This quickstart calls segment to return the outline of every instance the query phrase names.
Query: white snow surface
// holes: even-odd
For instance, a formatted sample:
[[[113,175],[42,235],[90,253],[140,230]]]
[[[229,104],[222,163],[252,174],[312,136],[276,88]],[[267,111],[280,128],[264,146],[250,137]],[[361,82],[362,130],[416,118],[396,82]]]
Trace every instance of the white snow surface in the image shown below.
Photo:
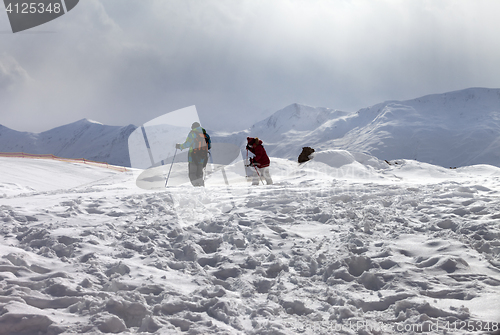
[[[78,333],[165,334],[350,334],[486,334],[498,328],[500,317],[500,168],[484,165],[450,169],[411,160],[381,161],[372,156],[341,150],[316,152],[312,160],[301,165],[288,160],[272,157],[271,172],[275,185],[251,187],[246,179],[227,186],[212,176],[207,177],[207,188],[195,188],[185,184],[147,192],[136,186],[133,174],[64,162],[0,157],[0,334],[74,334]],[[187,173],[185,163],[175,163],[172,175]]]

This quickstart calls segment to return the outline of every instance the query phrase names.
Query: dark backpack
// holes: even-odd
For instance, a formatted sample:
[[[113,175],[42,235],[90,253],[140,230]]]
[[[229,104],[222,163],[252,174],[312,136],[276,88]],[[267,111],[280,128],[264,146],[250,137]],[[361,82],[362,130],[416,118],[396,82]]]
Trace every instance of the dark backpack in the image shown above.
[[[202,128],[203,132],[203,133],[205,136],[205,140],[207,145],[207,149],[210,150],[211,148],[211,140],[209,135],[204,128]]]
[[[304,147],[303,146],[302,151],[298,158],[298,163],[303,163],[310,160],[310,155],[316,151],[313,148],[309,147]]]

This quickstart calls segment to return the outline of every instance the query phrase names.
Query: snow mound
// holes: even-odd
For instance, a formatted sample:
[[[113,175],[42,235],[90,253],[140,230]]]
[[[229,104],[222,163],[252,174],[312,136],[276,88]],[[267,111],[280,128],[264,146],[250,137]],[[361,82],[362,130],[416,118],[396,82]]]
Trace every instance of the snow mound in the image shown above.
[[[312,159],[316,161],[324,163],[334,168],[339,168],[345,165],[354,163],[356,160],[352,154],[347,151],[343,150],[327,150],[329,151],[316,152],[311,155]]]
[[[316,161],[324,163],[334,168],[339,168],[345,165],[357,163],[366,167],[372,167],[376,169],[384,169],[389,167],[386,162],[380,160],[373,156],[367,154],[359,153],[354,153],[344,150],[326,150],[324,151],[314,152],[310,157]]]
[[[333,179],[365,180],[374,180],[393,179],[394,177],[383,172],[389,168],[388,164],[372,156],[360,153],[354,153],[343,150],[325,150],[323,151],[317,151],[310,155],[311,160],[297,166],[288,166],[288,174],[296,176],[302,172],[304,178],[321,182]],[[277,167],[273,165],[278,165],[281,170],[286,170],[284,166],[287,166],[286,160],[279,159],[275,158],[271,166],[271,170],[275,175]],[[290,176],[285,176],[283,179],[286,179]]]

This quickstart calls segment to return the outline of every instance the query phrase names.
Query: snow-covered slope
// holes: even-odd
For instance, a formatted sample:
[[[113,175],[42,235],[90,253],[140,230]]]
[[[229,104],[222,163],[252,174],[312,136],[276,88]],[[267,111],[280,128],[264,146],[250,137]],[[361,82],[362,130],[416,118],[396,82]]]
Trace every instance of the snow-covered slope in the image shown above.
[[[475,164],[488,164],[500,166],[500,89],[491,89],[474,88],[466,90],[427,96],[417,99],[399,102],[387,102],[359,111],[351,120],[363,126],[354,128],[346,136],[333,143],[348,150],[367,152],[381,159],[389,159],[406,158],[435,164],[447,167],[465,166]]]
[[[117,174],[116,172],[110,169],[102,168],[97,168],[88,164],[65,162],[62,165],[60,161],[41,159],[30,159],[20,158],[0,157],[1,170],[0,179],[0,197],[6,197],[24,193],[39,192],[48,192],[63,189],[69,189],[83,185],[101,179],[107,178]]]
[[[110,333],[133,334],[225,334],[229,335],[286,334],[489,334],[498,328],[500,319],[500,228],[500,168],[486,165],[450,169],[410,160],[391,161],[390,165],[373,157],[339,150],[317,152],[313,160],[301,165],[286,159],[272,158],[271,173],[276,185],[251,187],[245,182],[227,186],[223,183],[204,188],[179,185],[155,192],[138,189],[131,174],[62,162],[0,158],[0,188],[11,190],[0,199],[0,334],[95,334]],[[172,174],[187,175],[186,163],[175,163]]]
[[[292,159],[296,159],[304,146],[310,146],[318,150],[325,150],[335,148],[372,154],[380,159],[413,159],[446,167],[453,167],[477,164],[488,164],[500,166],[500,89],[471,88],[464,90],[442,94],[431,95],[407,101],[389,101],[366,108],[354,113],[348,113],[294,104],[279,111],[267,119],[256,124],[239,137],[256,136],[264,140],[267,151],[273,156]]]
[[[103,125],[99,123],[85,119],[40,133],[19,132],[0,125],[0,152],[22,152],[34,154],[53,154],[60,157],[69,158],[81,158],[123,166],[130,166],[130,162],[127,143],[128,137],[136,127],[132,125],[123,127]]]

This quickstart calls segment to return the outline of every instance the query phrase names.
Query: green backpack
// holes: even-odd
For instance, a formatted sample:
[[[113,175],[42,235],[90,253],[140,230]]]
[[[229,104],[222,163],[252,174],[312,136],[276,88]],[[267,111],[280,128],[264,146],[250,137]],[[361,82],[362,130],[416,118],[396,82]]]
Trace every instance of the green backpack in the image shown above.
[[[193,157],[197,157],[197,160],[200,161],[206,158],[208,152],[211,148],[211,142],[210,137],[206,131],[206,130],[202,128],[203,132],[204,133],[196,133],[196,136],[197,135],[193,141],[192,149]]]

